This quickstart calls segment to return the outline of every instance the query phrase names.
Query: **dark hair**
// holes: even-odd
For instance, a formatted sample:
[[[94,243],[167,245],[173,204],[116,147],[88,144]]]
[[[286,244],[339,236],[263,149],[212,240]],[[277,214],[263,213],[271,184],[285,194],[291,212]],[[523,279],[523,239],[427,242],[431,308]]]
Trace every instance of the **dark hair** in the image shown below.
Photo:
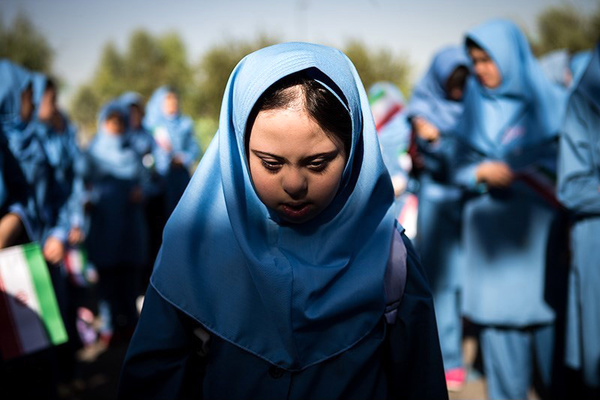
[[[247,150],[251,128],[259,112],[263,111],[281,109],[297,101],[298,93],[286,89],[299,85],[303,96],[303,105],[308,114],[325,132],[332,140],[340,142],[343,146],[347,157],[351,149],[352,139],[352,121],[348,111],[335,95],[304,71],[287,76],[273,84],[263,93],[255,104],[248,118],[245,135],[246,148]]]
[[[53,78],[48,77],[46,81],[46,85],[45,86],[44,91],[53,90],[55,90],[56,92],[57,87],[55,82]]]
[[[462,89],[464,88],[469,72],[468,68],[463,65],[459,65],[461,66],[456,67],[447,80],[445,85],[446,93],[450,93],[452,88],[460,87]]]
[[[468,36],[465,40],[465,44],[468,50],[475,48],[474,49],[484,50],[483,49],[476,41],[475,41],[469,37]]]

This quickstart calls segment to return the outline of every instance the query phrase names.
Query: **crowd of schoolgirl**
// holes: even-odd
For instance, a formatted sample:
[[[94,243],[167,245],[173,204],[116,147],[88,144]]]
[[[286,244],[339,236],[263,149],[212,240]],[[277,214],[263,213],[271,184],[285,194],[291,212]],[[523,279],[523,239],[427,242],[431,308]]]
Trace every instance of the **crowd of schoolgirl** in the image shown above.
[[[289,397],[343,398],[444,398],[447,390],[460,390],[473,372],[463,357],[464,326],[476,326],[481,360],[489,399],[527,399],[533,385],[541,398],[562,398],[575,388],[580,398],[597,398],[600,387],[600,193],[600,48],[572,55],[563,51],[535,60],[523,33],[509,20],[491,20],[466,32],[464,45],[440,48],[406,104],[400,91],[389,83],[377,83],[366,93],[350,62],[330,49],[306,44],[277,45],[254,53],[237,66],[225,91],[218,132],[190,184],[190,171],[200,157],[191,119],[180,114],[176,90],[160,87],[146,103],[138,93],[125,93],[104,105],[99,113],[97,134],[84,151],[77,144],[75,128],[56,104],[57,85],[46,76],[28,71],[6,60],[0,60],[2,209],[0,247],[36,240],[42,248],[69,333],[77,338],[73,300],[64,266],[65,254],[82,247],[99,275],[96,286],[105,337],[129,339],[138,321],[136,297],[148,289],[145,308],[125,362],[120,390],[121,398],[185,398],[203,393],[206,398],[267,397],[277,389]],[[303,213],[303,203],[284,204],[283,220],[260,185],[252,161],[255,156],[272,174],[287,163],[269,152],[254,150],[260,134],[261,113],[296,109],[293,102],[273,107],[274,98],[294,87],[313,84],[325,93],[326,111],[348,113],[353,136],[338,149],[347,163],[336,189],[320,214]],[[377,280],[359,265],[362,256],[386,274],[390,244],[374,243],[387,235],[403,253],[408,274],[397,322],[380,331],[376,327]],[[405,226],[390,234],[381,230],[389,214]],[[380,376],[378,367],[408,377],[404,384]],[[339,123],[326,113],[314,120],[334,131]],[[167,218],[172,214],[152,279],[148,284]],[[202,375],[201,383],[190,381],[190,374]],[[331,240],[332,231],[340,237],[340,247]],[[325,274],[313,266],[320,263],[327,266]],[[351,261],[342,261],[353,244]],[[380,179],[388,179],[389,188],[382,188]],[[411,235],[416,252],[404,234]],[[390,194],[390,205],[380,199]]]
[[[0,63],[0,85],[2,116],[0,131],[2,170],[2,219],[0,223],[1,248],[37,241],[46,261],[60,312],[69,337],[68,343],[42,355],[36,354],[2,362],[2,381],[6,396],[23,392],[23,376],[38,370],[41,381],[30,387],[43,398],[57,394],[52,388],[59,381],[70,382],[75,376],[74,351],[97,340],[105,345],[130,338],[137,320],[137,300],[146,285],[160,241],[162,226],[186,187],[193,166],[199,158],[200,150],[195,140],[192,120],[180,113],[177,92],[167,86],[157,89],[145,106],[144,98],[133,92],[126,93],[106,103],[99,112],[97,132],[85,150],[78,144],[77,129],[57,103],[58,85],[48,76],[28,70],[4,58]],[[72,264],[79,263],[76,270]]]

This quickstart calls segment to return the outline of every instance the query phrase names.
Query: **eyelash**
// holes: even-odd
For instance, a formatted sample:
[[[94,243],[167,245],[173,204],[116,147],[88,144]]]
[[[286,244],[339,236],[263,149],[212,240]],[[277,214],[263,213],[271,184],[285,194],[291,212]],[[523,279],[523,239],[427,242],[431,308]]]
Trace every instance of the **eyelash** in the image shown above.
[[[325,160],[321,161],[314,162],[307,164],[307,168],[314,172],[319,174],[324,173],[328,166],[329,166],[329,162]],[[278,172],[281,168],[282,164],[278,162],[272,162],[262,159],[261,162],[264,168],[269,172],[274,174]]]

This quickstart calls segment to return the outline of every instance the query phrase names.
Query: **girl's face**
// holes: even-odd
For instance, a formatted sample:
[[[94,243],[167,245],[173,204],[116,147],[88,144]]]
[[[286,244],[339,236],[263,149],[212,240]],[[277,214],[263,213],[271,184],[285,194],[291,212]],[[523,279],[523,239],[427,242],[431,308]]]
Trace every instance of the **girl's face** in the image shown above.
[[[38,111],[38,116],[40,120],[45,121],[50,121],[53,116],[57,110],[56,105],[56,91],[53,89],[47,89],[44,93],[42,97]]]
[[[258,195],[263,203],[278,214],[281,219],[291,223],[303,223],[315,217],[331,203],[338,190],[347,158],[342,143],[335,143],[315,121],[310,118],[302,106],[284,108],[259,112],[250,132],[248,157],[251,177]]]
[[[24,122],[28,122],[31,117],[33,113],[33,94],[32,89],[30,84],[21,94],[20,119]]]
[[[124,131],[124,125],[122,120],[119,116],[111,115],[105,120],[104,125],[104,129],[108,134],[115,135],[121,135]]]
[[[177,96],[173,93],[167,93],[164,100],[163,106],[163,110],[165,114],[171,116],[177,114],[178,110],[178,100]]]
[[[497,88],[502,83],[502,76],[497,66],[488,53],[481,49],[477,48],[469,48],[469,54],[472,60],[475,74],[481,84],[485,87],[491,89]]]

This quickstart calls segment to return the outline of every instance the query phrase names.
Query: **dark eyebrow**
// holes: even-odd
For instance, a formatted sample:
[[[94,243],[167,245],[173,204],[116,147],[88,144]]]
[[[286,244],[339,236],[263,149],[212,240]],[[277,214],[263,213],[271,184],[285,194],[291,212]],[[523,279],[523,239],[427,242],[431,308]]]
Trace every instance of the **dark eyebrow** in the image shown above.
[[[257,156],[262,158],[263,157],[268,157],[273,158],[280,162],[284,162],[285,160],[285,158],[270,153],[257,150],[251,149],[252,153],[253,153]]]

